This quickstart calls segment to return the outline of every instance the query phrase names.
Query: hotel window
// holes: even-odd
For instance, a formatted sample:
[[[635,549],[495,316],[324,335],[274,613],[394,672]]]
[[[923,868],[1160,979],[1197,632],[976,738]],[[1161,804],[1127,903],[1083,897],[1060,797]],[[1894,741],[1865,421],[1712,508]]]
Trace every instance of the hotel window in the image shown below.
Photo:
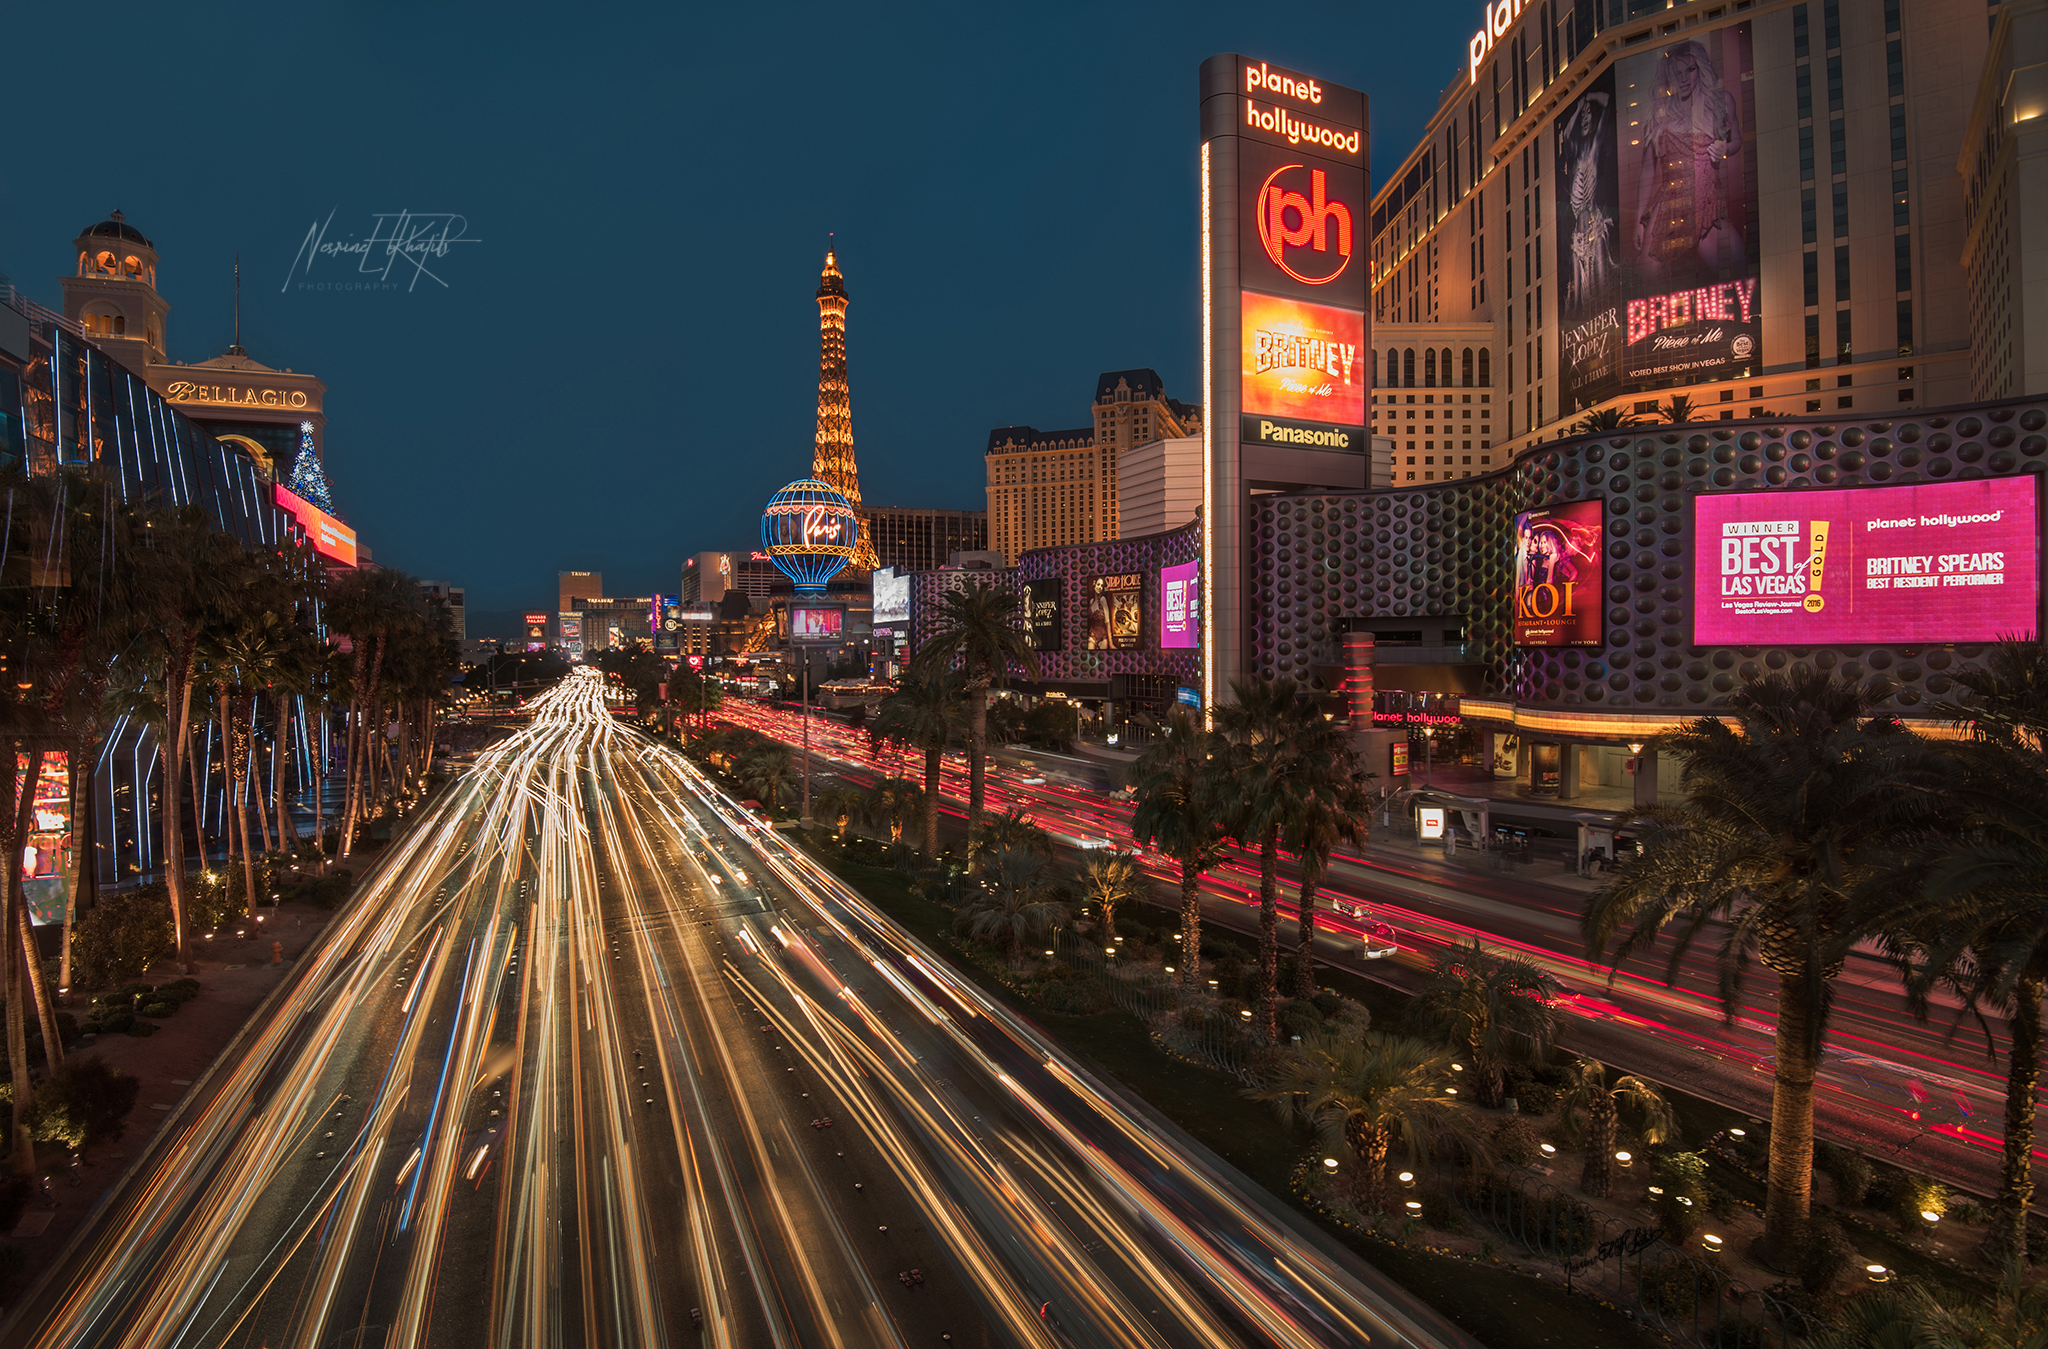
[[[1835,297],[1837,302],[1847,302],[1850,298],[1849,249],[1846,244],[1838,244],[1835,249],[1834,265]]]
[[[1838,363],[1849,363],[1852,359],[1853,345],[1851,335],[1851,311],[1845,308],[1837,311],[1836,320],[1837,356]]]

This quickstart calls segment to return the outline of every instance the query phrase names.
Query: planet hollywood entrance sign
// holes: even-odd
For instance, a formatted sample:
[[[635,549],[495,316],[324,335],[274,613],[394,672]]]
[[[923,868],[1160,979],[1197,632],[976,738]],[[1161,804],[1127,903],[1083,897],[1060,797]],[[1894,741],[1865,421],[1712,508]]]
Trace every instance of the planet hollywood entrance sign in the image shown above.
[[[1251,481],[1272,481],[1304,486],[1363,487],[1366,479],[1366,395],[1372,365],[1367,316],[1370,270],[1367,100],[1361,91],[1240,55],[1224,53],[1203,62],[1200,75],[1204,353],[1204,482],[1201,571],[1191,588],[1200,606],[1189,625],[1202,647],[1204,713],[1228,700],[1228,680],[1242,672],[1247,585],[1243,536]]]

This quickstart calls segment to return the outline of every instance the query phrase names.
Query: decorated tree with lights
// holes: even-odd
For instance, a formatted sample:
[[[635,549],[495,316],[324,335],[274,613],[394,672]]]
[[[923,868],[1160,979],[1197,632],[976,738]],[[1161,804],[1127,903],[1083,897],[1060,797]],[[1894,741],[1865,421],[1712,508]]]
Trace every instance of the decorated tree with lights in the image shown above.
[[[332,495],[313,441],[313,426],[311,422],[302,422],[300,428],[300,443],[289,477],[287,489],[322,511],[331,514],[335,513]]]

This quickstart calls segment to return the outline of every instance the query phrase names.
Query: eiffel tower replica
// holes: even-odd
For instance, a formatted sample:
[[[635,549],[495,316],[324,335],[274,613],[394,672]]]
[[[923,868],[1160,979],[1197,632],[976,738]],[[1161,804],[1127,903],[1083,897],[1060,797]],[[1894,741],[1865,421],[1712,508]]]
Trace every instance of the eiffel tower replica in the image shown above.
[[[871,573],[879,564],[871,533],[871,517],[863,510],[854,453],[846,356],[845,321],[848,300],[834,252],[828,251],[816,297],[820,310],[821,350],[813,477],[834,487],[847,498],[860,522],[855,552],[848,569]]]

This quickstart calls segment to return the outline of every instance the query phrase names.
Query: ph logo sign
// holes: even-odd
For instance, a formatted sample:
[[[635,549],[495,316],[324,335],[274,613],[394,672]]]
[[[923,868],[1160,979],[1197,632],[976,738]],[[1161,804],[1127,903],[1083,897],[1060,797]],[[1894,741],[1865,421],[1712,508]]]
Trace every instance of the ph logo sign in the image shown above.
[[[1291,163],[1273,171],[1262,184],[1257,199],[1256,219],[1261,245],[1270,261],[1292,279],[1311,286],[1331,283],[1344,273],[1353,254],[1353,218],[1345,203],[1328,199],[1326,171]]]

